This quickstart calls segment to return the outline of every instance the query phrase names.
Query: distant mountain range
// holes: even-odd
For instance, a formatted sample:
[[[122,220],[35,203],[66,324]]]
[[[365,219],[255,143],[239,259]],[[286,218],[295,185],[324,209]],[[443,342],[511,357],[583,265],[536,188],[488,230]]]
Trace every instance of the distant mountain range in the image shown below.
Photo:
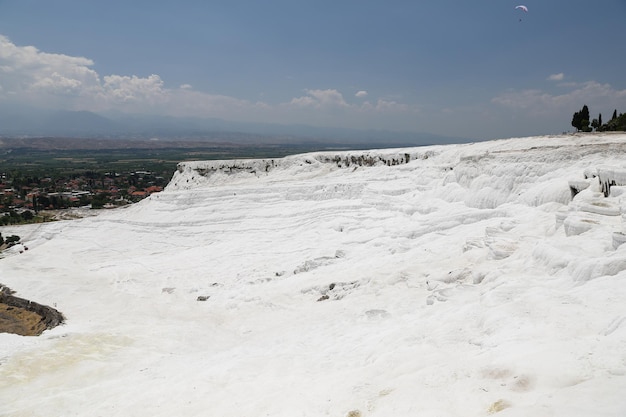
[[[9,137],[62,137],[140,139],[186,140],[244,144],[318,143],[344,145],[360,145],[376,147],[407,146],[418,146],[434,144],[470,142],[474,139],[450,137],[427,133],[397,132],[382,130],[368,130],[316,127],[304,125],[290,125],[235,122],[212,118],[189,118],[162,116],[118,114],[99,114],[87,111],[71,111],[45,110],[32,108],[0,107],[0,136]]]

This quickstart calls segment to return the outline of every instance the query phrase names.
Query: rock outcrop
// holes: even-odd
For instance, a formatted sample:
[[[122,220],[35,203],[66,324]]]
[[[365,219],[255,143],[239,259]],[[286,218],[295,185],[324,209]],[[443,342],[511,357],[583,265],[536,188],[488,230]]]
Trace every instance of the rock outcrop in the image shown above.
[[[44,331],[55,327],[63,323],[65,319],[62,313],[53,308],[14,296],[14,292],[8,288],[0,285],[0,332],[17,334],[25,336],[35,336],[39,335]]]

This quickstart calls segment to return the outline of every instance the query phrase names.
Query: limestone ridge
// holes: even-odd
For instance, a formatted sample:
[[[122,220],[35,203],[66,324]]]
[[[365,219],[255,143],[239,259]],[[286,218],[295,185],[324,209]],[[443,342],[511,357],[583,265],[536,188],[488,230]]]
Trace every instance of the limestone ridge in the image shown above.
[[[329,152],[316,152],[271,159],[248,159],[197,161],[182,162],[177,165],[177,169],[167,188],[171,189],[188,188],[200,177],[207,179],[216,175],[232,176],[238,174],[257,176],[266,175],[275,170],[292,170],[298,173],[298,167],[318,168],[345,169],[355,169],[361,167],[388,166],[403,165],[415,160],[424,160],[437,154],[432,149],[424,150],[417,148],[410,148],[405,150],[365,151],[345,151],[333,153]]]

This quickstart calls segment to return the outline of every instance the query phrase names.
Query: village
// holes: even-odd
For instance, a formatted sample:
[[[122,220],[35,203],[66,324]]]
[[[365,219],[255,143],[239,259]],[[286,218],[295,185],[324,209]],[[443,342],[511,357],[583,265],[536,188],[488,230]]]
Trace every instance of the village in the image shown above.
[[[8,173],[0,173],[0,225],[39,222],[43,221],[54,220],[53,216],[47,213],[73,208],[82,207],[93,209],[104,209],[113,208],[137,202],[154,193],[162,191],[168,180],[150,171],[136,171],[123,173],[86,171],[68,176],[46,177],[12,175]]]

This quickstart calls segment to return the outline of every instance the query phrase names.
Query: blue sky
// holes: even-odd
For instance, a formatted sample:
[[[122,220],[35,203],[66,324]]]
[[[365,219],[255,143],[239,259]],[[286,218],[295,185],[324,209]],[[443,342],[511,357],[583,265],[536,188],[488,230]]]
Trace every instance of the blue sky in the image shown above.
[[[229,120],[420,132],[484,139],[554,133],[570,130],[571,115],[587,103],[594,118],[599,112],[607,122],[614,109],[626,113],[626,55],[622,52],[626,31],[626,0],[584,1],[526,1],[491,0],[466,2],[441,0],[435,2],[351,0],[174,1],[0,0],[0,104],[23,103],[51,108],[223,118]],[[519,3],[529,7],[528,14],[514,8]]]

